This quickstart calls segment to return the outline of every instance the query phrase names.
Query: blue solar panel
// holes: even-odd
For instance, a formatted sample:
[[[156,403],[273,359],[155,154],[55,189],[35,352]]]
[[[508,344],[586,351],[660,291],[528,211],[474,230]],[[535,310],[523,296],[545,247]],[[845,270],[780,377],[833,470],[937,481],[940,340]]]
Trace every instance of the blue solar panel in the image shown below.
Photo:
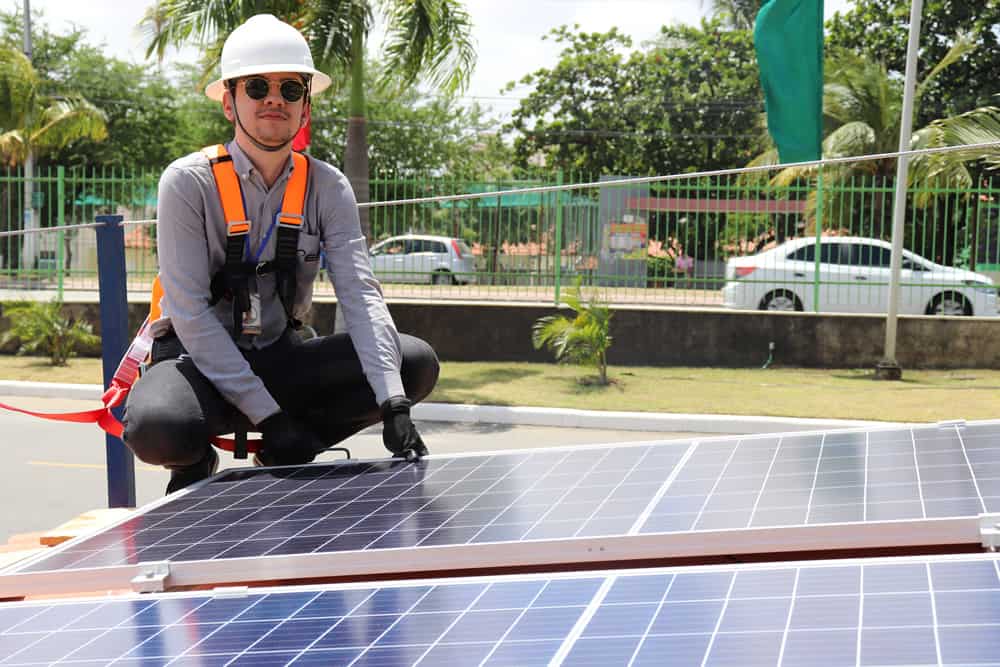
[[[167,560],[177,563],[288,556],[355,553],[400,548],[507,544],[713,530],[956,517],[971,519],[1000,505],[1000,423],[733,438],[429,458],[415,465],[397,461],[333,463],[286,469],[243,469],[226,473],[175,498],[171,498],[96,536],[77,541],[16,569],[14,573],[54,573]],[[551,552],[552,563],[602,559],[598,548],[573,561],[564,549]],[[355,573],[336,569],[321,576]],[[672,556],[645,551],[641,557]],[[225,572],[239,581],[240,570]],[[628,557],[617,551],[605,559]]]
[[[391,665],[769,665],[797,666],[844,665],[997,665],[1000,654],[1000,568],[997,556],[944,557],[620,571],[577,575],[504,577],[382,585],[328,586],[250,590],[243,593],[191,593],[83,601],[0,604],[0,665],[72,664],[161,665]]]
[[[312,553],[628,534],[691,444],[662,443],[589,449],[563,449],[492,455],[430,458],[417,464],[394,461],[326,464],[283,470],[244,469],[232,472],[92,538],[73,545],[27,568],[31,571],[109,566],[161,560],[182,561],[302,553]]]
[[[969,516],[1000,509],[1000,432],[996,424],[973,424],[957,426],[798,435],[790,434],[765,438],[707,441],[700,444],[643,525],[642,533],[748,528]]]

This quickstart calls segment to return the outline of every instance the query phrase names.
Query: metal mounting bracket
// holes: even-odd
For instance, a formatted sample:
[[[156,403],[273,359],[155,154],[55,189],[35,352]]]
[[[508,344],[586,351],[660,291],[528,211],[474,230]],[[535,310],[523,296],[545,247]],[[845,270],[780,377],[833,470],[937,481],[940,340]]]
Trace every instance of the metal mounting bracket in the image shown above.
[[[165,592],[167,585],[167,581],[170,575],[170,565],[169,561],[155,561],[153,562],[144,562],[138,564],[139,574],[131,580],[131,586],[134,591],[140,593],[144,593]]]
[[[980,533],[983,547],[992,552],[996,552],[1000,546],[1000,514],[994,513],[992,514],[981,514],[979,517]]]

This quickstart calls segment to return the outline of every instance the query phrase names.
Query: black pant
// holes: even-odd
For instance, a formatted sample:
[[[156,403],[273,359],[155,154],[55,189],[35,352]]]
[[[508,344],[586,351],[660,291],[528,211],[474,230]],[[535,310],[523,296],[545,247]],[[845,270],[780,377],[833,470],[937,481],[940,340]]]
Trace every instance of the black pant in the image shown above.
[[[126,404],[123,440],[141,461],[177,469],[199,462],[207,452],[211,437],[242,429],[254,431],[247,417],[225,400],[211,382],[200,373],[175,336],[154,341],[151,366],[131,390]],[[352,342],[346,333],[301,341],[291,328],[279,340],[266,348],[242,351],[252,369],[285,412],[310,426],[325,443],[330,446],[381,420],[374,394],[364,375]],[[401,375],[407,397],[415,403],[429,395],[437,380],[439,367],[434,349],[420,339],[400,333],[402,349]]]

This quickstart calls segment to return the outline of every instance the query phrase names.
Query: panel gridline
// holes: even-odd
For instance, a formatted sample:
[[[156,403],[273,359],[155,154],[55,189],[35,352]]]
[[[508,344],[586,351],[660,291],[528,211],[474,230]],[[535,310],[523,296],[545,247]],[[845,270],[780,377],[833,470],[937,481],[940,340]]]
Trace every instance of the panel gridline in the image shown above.
[[[22,571],[38,571],[122,565],[167,559],[177,561],[391,548],[628,534],[689,446],[684,443],[613,447],[588,450],[562,450],[425,460],[415,465],[399,461],[318,465],[282,471],[253,470],[237,471],[38,562]]]
[[[1000,510],[1000,432],[993,424],[877,431],[777,436],[770,438],[701,442],[661,499],[642,528],[643,533],[708,530],[969,516]]]
[[[672,442],[431,459],[415,464],[393,461],[316,465],[284,470],[237,470],[104,532],[18,569],[23,572],[91,568],[163,560],[179,561],[568,538],[890,520],[972,516],[1000,509],[1000,424],[974,424],[962,426],[719,439],[694,442]]]
[[[4,604],[0,612],[0,665],[74,664],[157,665],[602,665],[800,666],[853,665],[1000,665],[1000,569],[996,558],[967,557],[869,561],[762,567],[712,567],[696,571],[677,569],[547,579],[543,576],[363,588],[317,587],[223,598],[198,594],[55,604]]]

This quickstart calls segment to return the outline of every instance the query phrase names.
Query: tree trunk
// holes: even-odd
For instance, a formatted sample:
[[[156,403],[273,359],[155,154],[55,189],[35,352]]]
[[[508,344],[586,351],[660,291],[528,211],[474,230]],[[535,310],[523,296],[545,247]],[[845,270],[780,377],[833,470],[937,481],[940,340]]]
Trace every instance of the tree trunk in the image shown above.
[[[351,184],[358,203],[368,203],[370,199],[368,150],[366,131],[366,111],[364,85],[364,27],[362,21],[357,21],[352,30],[351,61],[351,93],[344,162],[345,167],[344,171]],[[359,213],[362,232],[370,246],[372,239],[368,208],[360,208]]]
[[[370,199],[369,176],[369,163],[367,151],[366,128],[366,120],[364,116],[353,116],[348,117],[347,137],[345,153],[345,173],[351,184],[358,203],[367,203]],[[359,208],[359,214],[362,232],[369,246],[373,242],[368,208]]]

